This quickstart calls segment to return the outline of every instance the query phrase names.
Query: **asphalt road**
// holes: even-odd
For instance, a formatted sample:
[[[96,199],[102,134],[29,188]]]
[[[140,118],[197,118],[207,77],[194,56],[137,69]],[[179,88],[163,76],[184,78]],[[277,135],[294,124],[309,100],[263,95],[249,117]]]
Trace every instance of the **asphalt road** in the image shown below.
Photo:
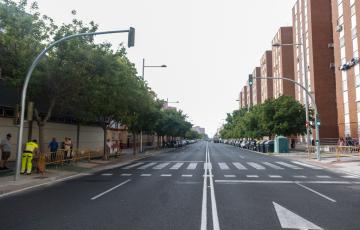
[[[108,229],[135,230],[140,229],[153,230],[203,230],[207,229],[224,230],[242,229],[247,230],[256,229],[309,229],[360,230],[360,179],[344,174],[337,174],[326,170],[281,158],[267,156],[226,145],[201,142],[183,148],[147,158],[122,167],[104,171],[31,191],[0,199],[0,229]]]

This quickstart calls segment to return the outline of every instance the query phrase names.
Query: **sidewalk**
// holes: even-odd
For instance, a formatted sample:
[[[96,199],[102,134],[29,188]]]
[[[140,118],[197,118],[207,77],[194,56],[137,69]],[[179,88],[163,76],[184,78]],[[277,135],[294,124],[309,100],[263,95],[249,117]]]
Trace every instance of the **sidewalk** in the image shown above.
[[[44,175],[34,173],[31,175],[21,175],[18,181],[14,181],[14,168],[15,164],[13,161],[8,167],[12,170],[0,171],[0,198],[13,194],[36,188],[37,187],[46,186],[63,181],[78,177],[84,176],[95,172],[109,169],[121,166],[140,159],[171,150],[172,149],[149,150],[143,153],[137,153],[134,158],[132,153],[132,149],[127,149],[122,152],[122,155],[117,158],[112,158],[108,161],[100,160],[83,161],[75,163],[71,163],[63,166],[48,166]]]
[[[324,168],[337,172],[351,174],[351,175],[360,176],[360,157],[358,156],[341,157],[339,161],[338,160],[335,156],[327,156],[322,154],[322,158],[320,162],[315,158],[310,158],[309,160],[308,154],[303,152],[292,152],[288,154],[272,154],[275,156],[286,158],[292,160],[303,161],[301,162],[307,163]]]

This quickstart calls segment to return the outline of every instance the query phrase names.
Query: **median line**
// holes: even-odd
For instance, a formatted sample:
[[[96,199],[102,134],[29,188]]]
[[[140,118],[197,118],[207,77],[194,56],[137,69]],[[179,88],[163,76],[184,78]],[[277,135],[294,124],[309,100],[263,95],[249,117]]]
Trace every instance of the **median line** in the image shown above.
[[[91,200],[95,200],[110,192],[123,185],[131,181],[131,179],[129,179],[125,181],[105,191],[91,198]]]

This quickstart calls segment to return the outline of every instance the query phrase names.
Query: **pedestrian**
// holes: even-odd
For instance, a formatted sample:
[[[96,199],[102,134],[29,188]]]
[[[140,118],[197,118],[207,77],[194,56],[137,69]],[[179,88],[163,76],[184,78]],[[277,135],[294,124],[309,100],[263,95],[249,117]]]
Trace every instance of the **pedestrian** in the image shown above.
[[[64,158],[66,159],[70,159],[71,157],[71,147],[72,143],[71,142],[71,138],[65,137],[64,146]]]
[[[24,174],[26,170],[27,175],[31,175],[32,169],[32,161],[34,154],[37,154],[39,146],[38,145],[37,140],[34,139],[34,140],[26,142],[25,149],[22,156],[22,161],[21,174]]]
[[[57,142],[55,137],[53,137],[51,142],[49,143],[48,147],[50,151],[51,156],[51,160],[52,162],[56,160],[56,154],[59,146],[58,142]]]
[[[6,165],[7,162],[10,157],[11,153],[11,149],[12,147],[10,142],[11,138],[11,134],[9,132],[6,136],[6,138],[1,141],[0,146],[1,152],[2,152],[0,164],[0,170],[4,170],[8,169]]]
[[[345,144],[344,138],[342,137],[340,137],[338,141],[338,146],[344,146]]]

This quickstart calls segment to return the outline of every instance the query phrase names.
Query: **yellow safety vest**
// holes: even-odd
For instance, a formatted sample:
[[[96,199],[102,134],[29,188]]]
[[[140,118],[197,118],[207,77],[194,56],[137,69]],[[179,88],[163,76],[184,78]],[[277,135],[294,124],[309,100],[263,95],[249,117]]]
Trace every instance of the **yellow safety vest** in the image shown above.
[[[34,153],[34,151],[37,147],[38,149],[38,144],[34,142],[30,141],[31,142],[27,142],[25,148],[25,152],[29,152]]]

